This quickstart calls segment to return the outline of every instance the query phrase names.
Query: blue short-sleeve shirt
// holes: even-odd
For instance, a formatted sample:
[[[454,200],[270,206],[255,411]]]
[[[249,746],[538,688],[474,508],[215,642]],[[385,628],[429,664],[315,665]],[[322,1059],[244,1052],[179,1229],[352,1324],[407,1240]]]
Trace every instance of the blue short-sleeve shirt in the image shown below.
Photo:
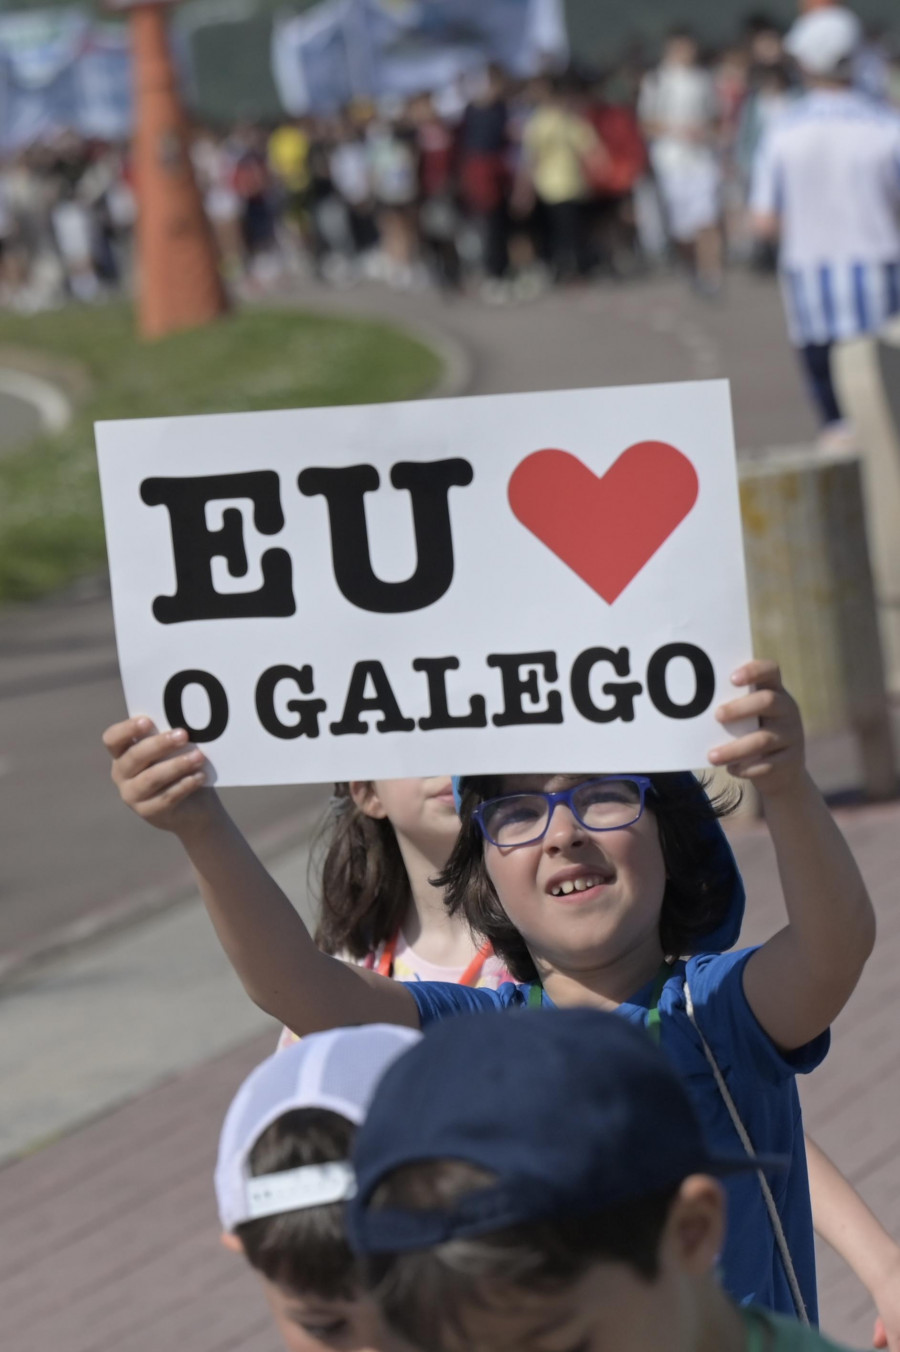
[[[701,954],[675,964],[659,998],[661,1048],[686,1083],[713,1153],[733,1155],[745,1153],[685,1007],[684,982],[689,982],[696,1019],[722,1073],[756,1152],[787,1156],[790,1167],[768,1176],[809,1318],[815,1323],[817,1311],[813,1232],[802,1121],[795,1075],[813,1070],[827,1054],[830,1036],[827,1031],[804,1047],[788,1054],[781,1052],[758,1023],[747,1002],[743,987],[743,968],[753,948],[724,954]],[[755,1302],[779,1313],[795,1314],[794,1304],[757,1175],[751,1172],[727,1177],[728,1231],[721,1262],[723,1286],[740,1303]],[[495,990],[440,983],[409,983],[423,1026],[455,1014],[527,1006],[531,986],[507,983]],[[634,1023],[645,1024],[656,981],[650,982],[617,1010]]]

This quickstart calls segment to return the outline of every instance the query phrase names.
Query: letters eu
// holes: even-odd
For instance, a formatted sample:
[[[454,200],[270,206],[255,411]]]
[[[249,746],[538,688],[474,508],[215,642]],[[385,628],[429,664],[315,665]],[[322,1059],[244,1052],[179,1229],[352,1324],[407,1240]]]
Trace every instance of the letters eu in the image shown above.
[[[150,478],[141,483],[141,498],[149,505],[165,505],[169,515],[176,583],[175,595],[155,597],[152,613],[161,624],[208,619],[291,616],[296,611],[290,554],[283,548],[267,549],[259,556],[263,583],[256,591],[220,593],[214,589],[211,566],[213,557],[224,557],[231,576],[246,577],[248,566],[241,511],[227,507],[219,531],[207,528],[206,504],[225,499],[250,499],[254,525],[262,535],[276,535],[285,527],[277,472],[268,470],[209,476]],[[336,583],[348,603],[374,613],[410,612],[430,606],[446,593],[453,579],[454,563],[448,490],[471,483],[474,471],[467,461],[457,458],[426,463],[398,461],[390,472],[392,486],[410,493],[416,553],[416,568],[404,582],[384,582],[375,575],[371,561],[364,495],[379,488],[379,472],[370,465],[303,470],[297,485],[304,497],[324,496],[329,516],[332,562]]]

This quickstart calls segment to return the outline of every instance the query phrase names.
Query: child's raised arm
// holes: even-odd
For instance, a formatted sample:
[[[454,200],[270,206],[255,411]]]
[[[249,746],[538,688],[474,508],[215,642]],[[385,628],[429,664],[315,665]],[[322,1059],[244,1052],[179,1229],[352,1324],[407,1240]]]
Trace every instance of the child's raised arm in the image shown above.
[[[203,752],[188,746],[185,730],[159,733],[148,718],[132,718],[109,728],[102,738],[112,758],[112,777],[124,802],[148,823],[176,834],[187,852],[207,909],[226,954],[253,1002],[299,1035],[343,1025],[384,1022],[418,1027],[417,1006],[404,985],[321,953],[292,904],[261,864],[225,809],[214,790],[204,787]]]
[[[746,963],[743,980],[746,997],[758,1021],[777,1045],[786,1051],[800,1048],[825,1030],[842,1009],[856,986],[875,939],[875,919],[871,901],[853,856],[805,766],[802,722],[796,703],[783,688],[778,666],[768,661],[753,661],[738,669],[732,677],[735,686],[753,685],[753,692],[722,705],[716,715],[722,723],[758,716],[760,729],[711,751],[709,761],[753,782],[760,794],[775,850],[789,924],[756,951]]]

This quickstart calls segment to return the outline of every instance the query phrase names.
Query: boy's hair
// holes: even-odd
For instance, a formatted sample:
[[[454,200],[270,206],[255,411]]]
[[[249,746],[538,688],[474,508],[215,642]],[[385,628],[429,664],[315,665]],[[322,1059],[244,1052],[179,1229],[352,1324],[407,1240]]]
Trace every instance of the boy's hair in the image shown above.
[[[356,959],[362,959],[390,940],[400,927],[411,900],[409,881],[394,830],[388,820],[370,818],[353,802],[347,781],[336,784],[331,812],[316,841],[313,855],[321,860],[320,916],[315,941],[328,954],[344,953]]]
[[[727,871],[719,852],[709,850],[710,831],[718,819],[733,811],[741,799],[739,790],[727,791],[710,799],[687,787],[683,774],[654,774],[645,806],[656,818],[666,872],[666,882],[659,927],[661,945],[665,954],[679,956],[691,951],[696,941],[715,929],[725,918],[732,903],[733,875]],[[518,982],[536,981],[538,973],[525,941],[506,914],[488,877],[484,857],[484,840],[472,812],[481,801],[504,794],[504,779],[498,775],[466,778],[460,803],[461,831],[444,871],[434,881],[446,889],[446,904],[451,914],[462,914],[473,932],[484,935]]]
[[[313,1294],[324,1299],[352,1298],[357,1293],[358,1277],[356,1261],[345,1239],[344,1203],[336,1202],[246,1221],[235,1228],[249,1262],[270,1281],[300,1294]],[[284,1113],[263,1132],[249,1154],[249,1174],[254,1177],[311,1165],[347,1160],[357,1128],[342,1115],[320,1108],[301,1108]]]
[[[501,1313],[506,1308],[516,1309],[525,1293],[556,1295],[575,1284],[593,1264],[604,1261],[626,1263],[649,1283],[657,1277],[660,1240],[671,1205],[678,1190],[677,1186],[597,1212],[542,1219],[473,1238],[456,1238],[430,1249],[417,1249],[398,1254],[372,1254],[362,1261],[363,1278],[375,1292],[388,1324],[415,1346],[431,1349],[466,1347],[469,1335],[465,1315],[472,1306]],[[492,1185],[496,1175],[480,1167],[457,1160],[435,1160],[405,1165],[388,1176],[372,1195],[371,1209],[399,1207],[409,1211],[449,1207],[464,1195]]]

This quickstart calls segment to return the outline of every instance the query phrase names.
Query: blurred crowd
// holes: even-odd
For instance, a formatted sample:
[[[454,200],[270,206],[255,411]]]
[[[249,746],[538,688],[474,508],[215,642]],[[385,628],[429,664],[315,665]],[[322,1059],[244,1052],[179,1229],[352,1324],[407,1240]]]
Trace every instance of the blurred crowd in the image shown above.
[[[89,303],[129,285],[132,271],[132,238],[136,215],[136,204],[128,168],[128,153],[125,147],[87,141],[70,132],[63,132],[47,140],[35,143],[0,165],[0,303],[28,312],[50,307],[70,298]]]
[[[636,51],[608,72],[579,69],[521,82],[492,67],[442,92],[388,105],[357,101],[337,116],[293,119],[275,127],[241,124],[228,129],[196,128],[192,148],[195,170],[226,278],[235,290],[249,295],[275,289],[289,276],[311,275],[341,287],[366,276],[399,288],[476,289],[488,302],[530,297],[550,285],[578,282],[593,275],[624,277],[651,266],[681,263],[700,294],[715,296],[728,263],[772,265],[750,236],[746,209],[754,160],[766,128],[798,93],[798,80],[777,25],[761,16],[748,20],[736,45],[708,54],[687,30],[671,33],[655,66]],[[89,303],[131,286],[136,206],[127,148],[85,142],[68,133],[22,151],[0,167],[0,302],[29,312],[73,299]],[[874,33],[856,59],[856,83],[873,100],[900,103],[900,51]]]

